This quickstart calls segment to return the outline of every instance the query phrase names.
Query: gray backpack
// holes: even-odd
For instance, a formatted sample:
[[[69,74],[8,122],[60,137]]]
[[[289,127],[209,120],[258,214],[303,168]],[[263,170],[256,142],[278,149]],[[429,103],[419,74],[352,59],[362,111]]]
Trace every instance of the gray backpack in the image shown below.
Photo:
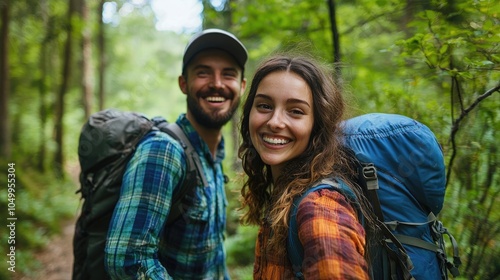
[[[119,198],[122,179],[126,166],[141,139],[153,130],[160,130],[168,134],[181,143],[187,156],[187,174],[181,189],[173,195],[172,205],[167,224],[171,223],[181,217],[184,207],[181,200],[200,182],[207,186],[206,179],[203,174],[199,157],[180,127],[174,123],[168,123],[165,119],[157,117],[150,120],[142,115],[134,112],[124,112],[113,109],[108,109],[92,115],[83,127],[80,135],[78,152],[81,169],[80,178],[81,187],[79,192],[84,200],[81,213],[76,223],[73,245],[74,261],[72,279],[109,279],[104,266],[104,251],[108,229],[115,206]]]

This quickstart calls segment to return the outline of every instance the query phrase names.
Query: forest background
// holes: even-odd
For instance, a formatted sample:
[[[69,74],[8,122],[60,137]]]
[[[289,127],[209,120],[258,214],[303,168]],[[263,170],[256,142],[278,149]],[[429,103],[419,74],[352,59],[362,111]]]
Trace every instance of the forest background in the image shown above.
[[[398,113],[417,119],[434,131],[444,150],[447,168],[447,188],[445,206],[439,217],[459,243],[462,260],[461,272],[464,279],[500,279],[500,177],[498,173],[499,146],[495,131],[500,129],[499,109],[500,103],[500,3],[496,0],[308,0],[222,0],[216,1],[202,0],[201,23],[203,28],[216,27],[230,30],[242,40],[249,50],[246,77],[250,80],[258,62],[276,50],[298,49],[315,55],[339,71],[336,79],[343,82],[350,105],[350,116],[371,112]],[[0,0],[0,185],[0,252],[0,279],[8,278],[9,231],[7,227],[9,203],[15,204],[16,273],[31,276],[40,265],[32,257],[45,247],[50,239],[60,233],[62,224],[74,221],[81,206],[77,180],[79,171],[77,152],[79,130],[90,114],[104,108],[116,108],[141,112],[149,116],[161,115],[172,121],[186,108],[185,101],[177,85],[183,49],[193,30],[181,32],[158,30],[159,17],[153,10],[151,0],[23,0]],[[227,235],[228,263],[233,279],[247,279],[251,276],[256,228],[239,225],[238,197],[243,175],[236,155],[238,115],[224,132],[229,145],[225,167],[232,180],[227,187],[229,201]],[[6,182],[15,176],[15,189]]]

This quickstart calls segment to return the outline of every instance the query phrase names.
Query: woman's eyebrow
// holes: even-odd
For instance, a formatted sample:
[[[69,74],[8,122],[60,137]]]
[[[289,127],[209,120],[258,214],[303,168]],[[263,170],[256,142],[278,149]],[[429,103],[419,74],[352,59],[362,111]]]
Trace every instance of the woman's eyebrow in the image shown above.
[[[286,103],[289,104],[297,104],[295,103],[303,104],[309,107],[311,107],[309,103],[304,100],[300,99],[292,98],[288,99],[287,99]],[[260,98],[265,99],[271,101],[272,101],[272,98],[268,95],[261,93],[256,94],[256,95],[255,99]]]
[[[301,99],[291,98],[287,100],[287,103],[292,104],[293,104],[297,103],[307,105],[305,106],[311,107],[309,103],[306,101]]]
[[[273,99],[269,96],[265,94],[261,93],[257,93],[255,97],[255,99],[260,98],[270,100],[271,100]]]

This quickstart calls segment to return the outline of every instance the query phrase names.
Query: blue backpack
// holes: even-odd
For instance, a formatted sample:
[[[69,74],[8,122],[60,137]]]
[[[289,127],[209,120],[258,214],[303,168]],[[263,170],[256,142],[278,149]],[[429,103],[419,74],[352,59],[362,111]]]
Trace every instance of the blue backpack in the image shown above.
[[[372,113],[350,119],[344,122],[344,141],[346,148],[352,152],[358,172],[357,183],[363,188],[364,194],[370,202],[380,225],[382,238],[370,250],[371,269],[372,279],[448,279],[447,268],[454,277],[459,275],[458,267],[461,263],[458,254],[458,245],[453,237],[436,217],[443,207],[445,191],[445,170],[443,154],[440,146],[431,130],[423,124],[404,116],[391,114]],[[287,247],[288,253],[296,278],[303,279],[301,271],[303,256],[303,249],[297,234],[296,214],[301,200],[311,192],[324,188],[330,188],[340,192],[352,201],[356,199],[350,188],[340,181],[333,179],[317,183],[295,200],[291,210]],[[444,240],[444,234],[449,236],[453,249],[453,263],[447,259]]]

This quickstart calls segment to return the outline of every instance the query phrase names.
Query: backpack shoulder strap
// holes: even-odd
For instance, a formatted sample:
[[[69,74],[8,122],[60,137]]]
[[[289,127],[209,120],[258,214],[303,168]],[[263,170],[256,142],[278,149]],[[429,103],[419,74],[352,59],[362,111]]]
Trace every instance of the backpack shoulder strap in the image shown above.
[[[187,170],[186,177],[179,191],[175,193],[172,198],[171,209],[166,223],[170,224],[180,216],[181,216],[184,210],[182,206],[182,198],[192,190],[200,183],[207,187],[208,182],[204,174],[201,162],[199,156],[184,132],[177,123],[169,123],[163,120],[163,121],[158,118],[154,118],[155,126],[162,131],[168,134],[179,142],[185,151],[187,160]]]
[[[346,196],[347,196],[350,201],[355,194],[343,183],[339,183],[333,179],[324,179],[315,184],[302,195],[294,200],[290,213],[288,236],[287,243],[287,249],[288,257],[292,265],[294,273],[296,279],[304,279],[302,272],[302,265],[304,254],[303,246],[300,242],[298,234],[298,227],[296,217],[300,203],[307,195],[321,189],[331,189],[337,191]]]
[[[365,195],[371,203],[375,215],[377,219],[377,223],[384,238],[382,244],[388,254],[389,258],[391,275],[392,279],[396,279],[396,266],[400,267],[403,274],[404,279],[414,279],[410,272],[413,268],[413,264],[406,250],[400,241],[391,231],[386,223],[384,223],[384,219],[377,191],[379,188],[377,171],[373,163],[365,163],[358,161],[359,178]],[[393,243],[397,249],[394,250],[388,246],[388,243]]]

